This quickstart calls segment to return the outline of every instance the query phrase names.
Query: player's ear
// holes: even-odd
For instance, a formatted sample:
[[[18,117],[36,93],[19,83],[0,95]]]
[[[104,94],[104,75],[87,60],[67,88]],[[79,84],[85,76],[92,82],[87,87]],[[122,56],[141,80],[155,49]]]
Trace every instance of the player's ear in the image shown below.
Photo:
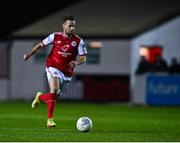
[[[65,21],[62,25],[63,29],[65,28],[66,23]]]

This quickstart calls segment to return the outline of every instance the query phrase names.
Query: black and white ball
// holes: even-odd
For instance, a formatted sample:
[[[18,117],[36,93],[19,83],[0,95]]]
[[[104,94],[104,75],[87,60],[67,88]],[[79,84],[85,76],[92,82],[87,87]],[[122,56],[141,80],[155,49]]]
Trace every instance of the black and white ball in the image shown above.
[[[93,125],[92,120],[88,117],[82,117],[78,119],[76,125],[76,126],[78,130],[78,131],[83,132],[87,132],[91,130],[89,129],[91,129]]]

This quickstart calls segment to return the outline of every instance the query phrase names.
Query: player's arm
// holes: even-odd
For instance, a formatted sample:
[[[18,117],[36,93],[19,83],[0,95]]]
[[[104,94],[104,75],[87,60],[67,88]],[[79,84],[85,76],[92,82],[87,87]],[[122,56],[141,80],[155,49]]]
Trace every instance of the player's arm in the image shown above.
[[[23,60],[24,59],[26,61],[28,59],[37,52],[37,51],[45,46],[46,46],[53,43],[54,39],[54,34],[56,33],[53,33],[51,34],[47,37],[41,42],[35,45],[30,52],[31,53],[26,54],[28,53],[24,54]]]
[[[41,42],[37,44],[32,48],[33,49],[29,52],[31,53],[25,53],[23,57],[24,60],[26,61],[27,60],[33,55],[40,49],[44,47],[44,44]]]
[[[80,55],[76,61],[72,61],[68,64],[72,66],[70,67],[74,67],[73,68],[77,66],[78,65],[84,64],[86,61],[86,55],[81,55],[81,57]]]

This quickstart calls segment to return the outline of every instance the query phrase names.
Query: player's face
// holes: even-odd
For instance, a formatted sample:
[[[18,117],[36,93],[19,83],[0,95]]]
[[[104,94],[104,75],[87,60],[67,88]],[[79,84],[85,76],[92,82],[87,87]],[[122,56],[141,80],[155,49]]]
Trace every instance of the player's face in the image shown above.
[[[75,29],[75,21],[73,20],[67,20],[63,25],[63,29],[65,33],[70,35],[74,33]]]

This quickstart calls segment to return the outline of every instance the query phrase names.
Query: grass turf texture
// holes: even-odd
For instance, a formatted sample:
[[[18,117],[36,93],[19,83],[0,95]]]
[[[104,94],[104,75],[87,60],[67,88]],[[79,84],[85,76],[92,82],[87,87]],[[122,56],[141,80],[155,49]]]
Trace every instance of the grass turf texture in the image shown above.
[[[180,141],[180,107],[130,107],[126,105],[116,104],[103,104],[81,103],[59,102],[57,104],[55,112],[55,120],[57,124],[57,127],[49,129],[46,128],[46,108],[45,104],[41,103],[37,109],[31,109],[31,103],[17,102],[0,102],[0,141],[41,141],[65,141],[72,142],[76,141],[78,142],[87,141],[85,142],[96,141],[108,142],[117,141],[131,141],[129,142],[138,141]],[[76,127],[76,123],[77,119],[82,116],[88,116],[92,119],[93,123],[93,127],[91,131],[87,133],[82,133],[77,131]]]

